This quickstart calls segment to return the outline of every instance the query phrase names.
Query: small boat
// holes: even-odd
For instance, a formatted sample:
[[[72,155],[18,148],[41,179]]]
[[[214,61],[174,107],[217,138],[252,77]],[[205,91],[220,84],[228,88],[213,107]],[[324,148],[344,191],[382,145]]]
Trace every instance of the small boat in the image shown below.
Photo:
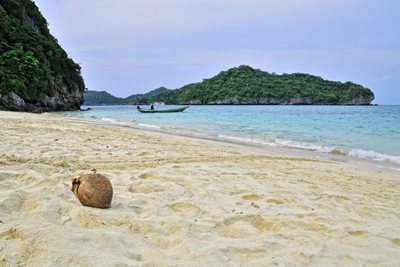
[[[166,113],[177,112],[181,112],[190,107],[188,106],[184,106],[186,107],[182,107],[173,109],[157,109],[159,110],[153,109],[148,109],[138,108],[137,110],[141,112],[142,113]]]

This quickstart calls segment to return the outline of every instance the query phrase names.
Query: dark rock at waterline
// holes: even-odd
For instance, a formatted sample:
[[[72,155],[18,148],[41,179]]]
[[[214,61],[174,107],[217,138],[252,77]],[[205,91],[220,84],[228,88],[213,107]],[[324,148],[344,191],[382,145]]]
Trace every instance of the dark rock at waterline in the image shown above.
[[[79,110],[82,100],[79,96],[74,95],[70,95],[65,97],[55,96],[50,97],[46,97],[42,100],[37,101],[32,103],[28,103],[23,99],[13,92],[12,93],[5,95],[0,94],[0,110],[14,111],[25,112],[31,112],[38,113],[54,111],[60,111]]]

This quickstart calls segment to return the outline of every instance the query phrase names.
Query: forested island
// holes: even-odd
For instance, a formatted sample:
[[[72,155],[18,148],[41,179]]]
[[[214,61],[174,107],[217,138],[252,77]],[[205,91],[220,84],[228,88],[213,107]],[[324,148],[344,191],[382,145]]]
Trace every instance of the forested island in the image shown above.
[[[126,98],[116,97],[105,91],[95,91],[89,90],[84,92],[84,105],[130,105],[139,101],[138,99],[150,99],[159,94],[163,92],[170,91],[164,87],[160,87],[160,88],[153,90],[148,93],[144,94],[138,94],[132,95]],[[149,101],[145,103],[150,103]]]
[[[360,85],[350,82],[345,83],[325,80],[320,77],[302,73],[284,74],[280,75],[259,70],[246,65],[240,66],[224,71],[209,79],[205,79],[201,82],[189,84],[174,90],[170,90],[163,87],[152,91],[146,94],[138,94],[122,99],[118,99],[108,94],[96,92],[89,92],[85,93],[85,104],[91,105],[102,104],[113,104],[117,101],[122,101],[117,104],[148,104],[156,102],[162,102],[166,104],[190,104],[194,105],[209,104],[246,104],[279,105],[368,105],[374,100],[374,95],[371,90]],[[95,101],[94,95],[101,99],[101,101]]]
[[[80,66],[73,61],[61,47],[56,39],[50,34],[47,22],[33,1],[29,0],[0,0],[0,110],[28,111],[35,112],[66,110],[78,110],[83,101],[84,81],[80,73]]]

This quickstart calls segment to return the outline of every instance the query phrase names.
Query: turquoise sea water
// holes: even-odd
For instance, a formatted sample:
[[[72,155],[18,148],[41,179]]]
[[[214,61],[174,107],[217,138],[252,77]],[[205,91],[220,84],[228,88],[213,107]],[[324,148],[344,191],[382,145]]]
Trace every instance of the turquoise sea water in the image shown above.
[[[313,150],[326,153],[337,153],[359,158],[367,158],[379,161],[385,161],[396,164],[400,164],[400,106],[192,106],[184,112],[176,113],[143,114],[138,112],[134,106],[93,106],[91,111],[62,113],[64,115],[105,121],[118,124],[131,124],[137,127],[152,129],[161,129],[169,132],[197,136],[210,137],[230,141],[236,141],[261,145]],[[161,109],[171,108],[173,106],[155,106]]]

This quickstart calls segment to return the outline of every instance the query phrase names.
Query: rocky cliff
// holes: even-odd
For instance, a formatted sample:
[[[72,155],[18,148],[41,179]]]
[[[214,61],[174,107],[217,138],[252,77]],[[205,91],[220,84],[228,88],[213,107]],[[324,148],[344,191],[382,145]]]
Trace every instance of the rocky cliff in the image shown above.
[[[80,73],[80,66],[73,61],[61,47],[58,42],[49,32],[46,21],[32,0],[0,0],[0,110],[24,111],[37,112],[71,110],[78,110],[83,102],[84,81]]]

